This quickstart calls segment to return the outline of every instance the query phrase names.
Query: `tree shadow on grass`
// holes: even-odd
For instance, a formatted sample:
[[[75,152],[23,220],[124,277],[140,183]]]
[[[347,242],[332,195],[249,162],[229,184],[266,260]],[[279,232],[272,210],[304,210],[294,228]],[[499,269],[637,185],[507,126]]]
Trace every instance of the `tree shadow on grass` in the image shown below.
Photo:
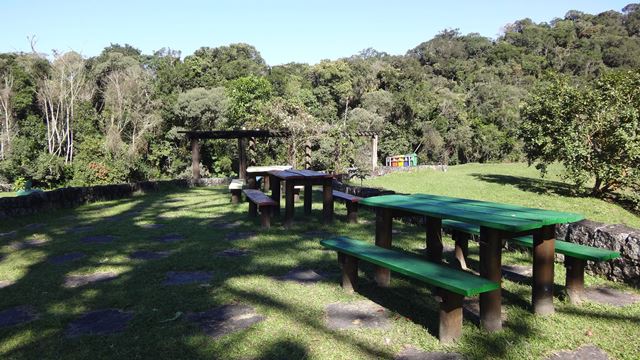
[[[492,174],[472,173],[471,176],[481,181],[504,185],[511,185],[523,191],[539,194],[552,195],[557,195],[569,197],[575,197],[585,193],[583,189],[577,189],[573,185],[558,181],[532,178],[528,177],[497,174]]]

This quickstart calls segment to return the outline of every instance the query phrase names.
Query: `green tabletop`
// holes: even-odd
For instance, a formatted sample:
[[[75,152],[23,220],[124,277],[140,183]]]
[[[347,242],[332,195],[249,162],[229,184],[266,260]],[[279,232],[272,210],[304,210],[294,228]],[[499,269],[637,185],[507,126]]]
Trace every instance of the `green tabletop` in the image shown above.
[[[583,215],[524,207],[513,205],[458,198],[424,194],[415,194],[413,195],[386,195],[366,198],[361,200],[360,204],[367,206],[393,209],[443,219],[450,219],[495,229],[513,232],[527,231],[540,228],[544,226],[578,221],[584,219]]]

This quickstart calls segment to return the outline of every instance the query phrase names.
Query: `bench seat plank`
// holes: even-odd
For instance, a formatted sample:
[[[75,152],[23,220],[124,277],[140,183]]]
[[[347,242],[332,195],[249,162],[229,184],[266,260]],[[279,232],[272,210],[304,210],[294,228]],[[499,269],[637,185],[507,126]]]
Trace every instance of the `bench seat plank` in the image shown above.
[[[242,191],[252,202],[259,206],[275,206],[278,204],[274,200],[265,194],[261,191],[256,189],[246,189]]]
[[[357,196],[352,195],[347,193],[335,190],[333,190],[333,194],[334,198],[336,198],[355,203],[359,202],[362,198]]]
[[[387,249],[360,241],[344,237],[321,240],[321,244],[326,247],[366,261],[374,264],[388,268],[394,271],[430,284],[464,296],[471,296],[481,293],[499,289],[499,284],[474,275],[439,264],[429,262],[418,256]]]
[[[559,240],[555,239],[555,252],[583,260],[600,261],[604,261],[617,258],[621,255],[615,251]],[[442,227],[459,231],[474,235],[479,235],[480,231],[479,227],[475,225],[453,220],[442,220]],[[530,235],[508,239],[511,243],[525,247],[533,248],[533,237]]]
[[[583,260],[604,261],[614,259],[620,257],[619,253],[611,250],[593,247],[585,245],[558,240],[555,240],[555,252]],[[533,236],[523,236],[510,239],[509,241],[514,244],[531,248],[533,245]]]

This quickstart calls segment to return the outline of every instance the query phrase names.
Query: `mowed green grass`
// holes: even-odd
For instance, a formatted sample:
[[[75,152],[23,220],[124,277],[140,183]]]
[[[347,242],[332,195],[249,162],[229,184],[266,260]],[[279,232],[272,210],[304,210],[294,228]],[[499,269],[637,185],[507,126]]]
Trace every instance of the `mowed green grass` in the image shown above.
[[[426,193],[473,199],[520,205],[530,207],[578,213],[591,220],[607,223],[617,223],[640,228],[640,217],[615,203],[591,197],[577,196],[572,185],[561,178],[562,167],[558,165],[551,166],[547,175],[543,179],[537,169],[520,163],[511,164],[469,164],[449,167],[447,172],[424,169],[411,172],[399,172],[367,180],[363,183],[368,186],[382,187],[402,193]]]
[[[0,311],[19,305],[31,305],[41,314],[38,319],[27,324],[0,328],[0,359],[369,359],[392,358],[408,345],[424,350],[459,352],[469,359],[499,358],[518,359],[539,359],[557,351],[593,344],[602,348],[614,359],[638,359],[640,350],[633,336],[640,333],[640,304],[620,308],[587,302],[577,307],[566,303],[561,294],[565,269],[556,264],[556,314],[545,317],[534,317],[530,311],[531,286],[504,280],[503,302],[508,318],[501,333],[484,333],[469,317],[465,319],[462,339],[455,345],[443,346],[437,342],[438,305],[429,286],[393,275],[390,289],[377,288],[372,279],[372,266],[361,266],[359,293],[351,295],[343,293],[339,285],[340,276],[335,254],[321,248],[322,231],[373,242],[374,236],[373,215],[363,211],[360,224],[345,225],[345,207],[337,204],[334,225],[322,226],[318,193],[312,216],[302,217],[302,203],[297,204],[295,226],[290,229],[283,229],[278,221],[267,231],[260,230],[258,220],[247,218],[248,204],[232,206],[225,188],[174,189],[176,190],[100,203],[2,222],[0,233],[17,230],[16,239],[0,238],[0,280],[12,280],[16,283],[0,290]],[[253,305],[266,320],[242,331],[213,340],[181,315],[233,303]],[[365,300],[372,300],[391,311],[391,325],[388,329],[329,330],[325,324],[325,306],[331,303]],[[66,339],[64,332],[69,323],[86,311],[114,308],[135,312],[135,316],[123,334]],[[419,252],[424,246],[424,231],[414,226],[395,222],[394,246],[405,251]],[[213,279],[205,285],[162,286],[166,271],[212,271]],[[89,273],[112,270],[120,275],[116,280],[70,289],[62,287],[65,275]],[[276,278],[295,268],[313,269],[326,275],[325,280],[313,285],[280,282]],[[164,259],[143,261],[130,259],[128,255],[137,250],[172,250],[172,255]],[[87,257],[64,265],[50,264],[46,258],[74,251],[86,252]],[[86,244],[80,241],[85,235],[117,235],[117,240],[109,244]],[[504,264],[530,264],[529,254],[514,252],[504,254]],[[228,248],[243,248],[253,251],[248,257],[220,258],[217,253]],[[9,244],[29,239],[47,239],[46,244],[15,251]],[[186,240],[168,244],[154,242],[153,237],[171,233],[183,234]],[[227,240],[228,233],[256,231],[257,237],[232,241]],[[605,284],[633,292],[638,291],[586,275],[587,285]],[[477,269],[477,247],[471,242],[469,264]],[[68,230],[75,226],[95,226],[93,230],[74,234]],[[226,229],[211,225],[212,221],[238,224],[238,228]],[[162,229],[143,229],[141,224],[165,223]],[[109,217],[133,212],[133,216],[107,221]],[[40,229],[25,225],[42,222]]]

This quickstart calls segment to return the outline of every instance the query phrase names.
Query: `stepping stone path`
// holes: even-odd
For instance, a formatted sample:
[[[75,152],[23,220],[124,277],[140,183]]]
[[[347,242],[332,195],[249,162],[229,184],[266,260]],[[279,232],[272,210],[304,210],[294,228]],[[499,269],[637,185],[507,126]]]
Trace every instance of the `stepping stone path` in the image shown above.
[[[108,244],[116,240],[117,238],[116,236],[110,235],[95,235],[91,236],[88,236],[81,239],[82,243],[93,244]]]
[[[515,282],[528,284],[532,281],[533,271],[531,266],[511,265],[502,265],[502,273],[505,278],[511,281]]]
[[[128,256],[130,259],[143,260],[151,260],[164,258],[168,257],[171,253],[170,251],[156,251],[158,252],[141,250],[142,251],[137,251]]]
[[[104,282],[114,280],[118,275],[113,272],[97,272],[97,273],[82,275],[67,275],[64,282],[63,286],[66,288],[74,288],[83,286],[94,283],[100,282]]]
[[[228,257],[239,257],[246,256],[252,253],[252,251],[244,249],[227,249],[216,254],[219,256]]]
[[[162,285],[181,285],[199,283],[208,283],[212,279],[213,275],[211,272],[199,271],[184,271],[176,272],[172,271],[166,273],[166,278]]]
[[[71,233],[75,233],[88,232],[94,230],[95,228],[94,226],[90,226],[86,225],[88,226],[77,226],[69,229],[68,231]]]
[[[66,337],[73,338],[85,335],[107,335],[119,333],[124,331],[130,321],[134,316],[133,312],[127,312],[116,309],[103,309],[89,312],[68,324],[65,333]]]
[[[33,307],[29,306],[19,306],[11,308],[0,311],[0,328],[12,326],[27,323],[37,319],[39,315]]]
[[[564,351],[558,352],[545,359],[550,360],[581,360],[585,359],[594,360],[608,360],[609,358],[605,352],[599,348],[593,345],[586,345],[579,348],[574,351]]]
[[[330,304],[325,307],[326,317],[326,324],[329,329],[337,330],[363,328],[387,328],[390,324],[387,310],[374,302],[367,300],[351,303],[336,303]]]
[[[81,252],[70,252],[72,253],[68,253],[61,255],[55,256],[48,259],[49,263],[58,265],[66,263],[75,261],[83,258],[87,255]]]
[[[257,314],[254,308],[246,305],[236,304],[225,305],[202,312],[194,313],[190,313],[185,316],[187,320],[198,325],[205,334],[214,339],[230,333],[238,331],[249,327],[266,319],[263,315]]]
[[[480,320],[480,313],[479,298],[477,295],[476,297],[466,298],[464,299],[463,306],[464,317],[468,317],[473,320],[478,324]],[[507,314],[503,305],[501,308],[501,319],[504,323],[507,319]]]
[[[404,350],[395,357],[394,356],[394,360],[464,360],[464,357],[460,354],[456,353],[434,352],[424,352],[412,347],[409,347]]]
[[[152,223],[148,224],[143,224],[139,225],[141,228],[146,229],[157,229],[161,228],[165,226],[164,224],[155,223]]]
[[[181,234],[173,233],[169,234],[168,234],[157,237],[152,240],[163,243],[172,243],[181,241],[185,239]]]
[[[0,289],[5,288],[14,284],[15,282],[16,281],[8,280],[0,280]]]
[[[258,234],[255,232],[250,231],[248,232],[232,232],[226,235],[226,240],[231,242],[239,240],[247,240],[255,238]]]
[[[305,285],[310,285],[320,281],[324,279],[324,277],[313,270],[309,269],[308,270],[302,269],[293,269],[286,274],[282,276],[276,278],[277,280],[284,281],[291,281],[299,283]]]
[[[600,286],[598,287],[586,288],[584,294],[584,299],[603,304],[621,307],[640,302],[640,296],[632,293],[624,292],[605,286]]]

